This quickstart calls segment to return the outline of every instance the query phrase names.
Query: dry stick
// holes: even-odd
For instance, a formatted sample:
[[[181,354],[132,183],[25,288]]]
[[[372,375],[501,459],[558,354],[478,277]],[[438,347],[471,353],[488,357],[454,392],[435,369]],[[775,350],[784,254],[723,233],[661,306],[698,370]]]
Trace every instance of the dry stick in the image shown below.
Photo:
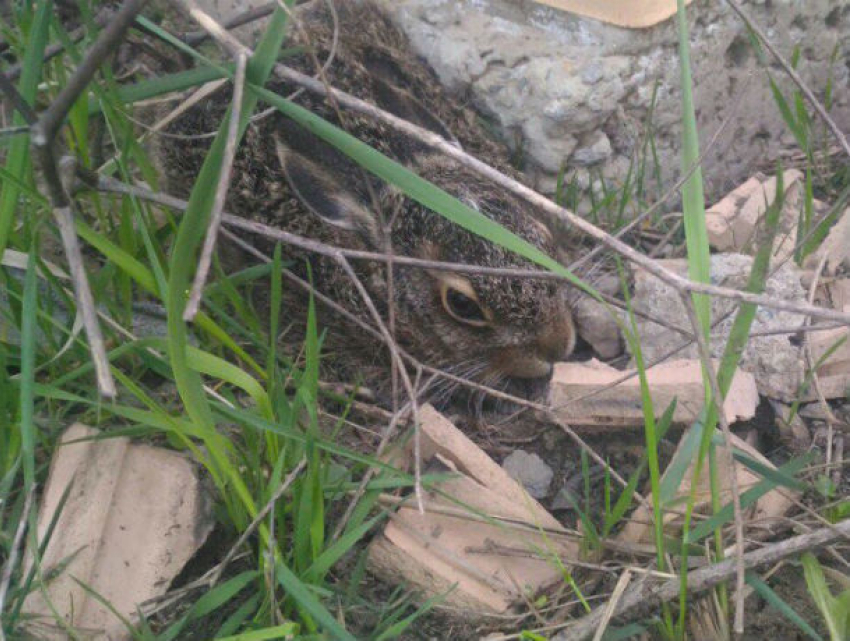
[[[19,552],[28,520],[31,506],[35,495],[36,486],[34,484],[27,494],[24,505],[7,560],[3,570],[2,578],[0,578],[0,613],[3,612],[6,596],[17,561],[17,557]],[[5,639],[2,626],[0,626],[0,641]]]
[[[35,156],[42,167],[50,198],[68,262],[77,303],[88,338],[99,390],[104,397],[113,398],[116,393],[115,384],[110,372],[108,359],[83,261],[79,243],[74,226],[73,204],[67,195],[59,173],[53,151],[53,145],[56,135],[71,107],[89,84],[100,66],[120,42],[124,33],[147,0],[126,0],[89,50],[66,84],[33,126],[31,139]]]
[[[676,289],[722,297],[795,313],[840,321],[845,324],[850,324],[850,314],[805,304],[799,304],[720,286],[692,281],[669,270],[593,224],[489,165],[468,154],[440,136],[395,116],[367,102],[337,89],[329,90],[341,105],[380,121],[453,159],[556,219],[568,223]],[[322,96],[328,93],[322,83],[279,63],[275,68],[276,75]]]
[[[850,158],[850,146],[843,132],[829,115],[824,107],[795,70],[773,45],[764,32],[743,9],[736,0],[727,0],[728,3],[749,28],[759,39],[779,63],[783,69],[799,88],[819,116],[831,131],[846,154]]]
[[[0,129],[0,137],[9,137],[29,132],[29,126],[25,125],[8,127]]]
[[[820,380],[816,370],[816,364],[814,360],[808,334],[804,334],[803,341],[803,351],[807,366],[811,373],[812,383],[815,390],[819,405],[824,410],[828,430],[826,448],[826,463],[832,463],[834,425],[839,422],[826,400],[820,385]],[[814,299],[819,281],[829,255],[824,254],[820,260],[814,272],[807,299],[811,303]],[[805,318],[802,324],[807,325],[810,319]]]
[[[608,602],[605,606],[605,612],[595,633],[592,641],[601,641],[617,605],[630,582],[632,573],[629,569],[626,569],[619,578]]]
[[[236,67],[232,103],[220,174],[210,215],[210,220],[195,277],[183,316],[185,321],[192,321],[197,313],[210,267],[219,229],[226,196],[229,186],[239,129],[247,60],[247,56],[242,51],[236,54]]]
[[[0,72],[0,92],[6,95],[11,103],[12,107],[20,113],[27,125],[32,126],[37,122],[38,118],[35,112],[29,104],[18,91],[12,82],[7,77],[4,73]],[[24,131],[29,130],[27,126]]]
[[[175,0],[181,9],[192,19],[196,22],[221,46],[226,50],[231,57],[235,58],[240,53],[250,57],[253,53],[250,49],[243,44],[231,34],[217,21],[207,13],[193,0]]]
[[[262,521],[271,510],[273,506],[299,475],[306,465],[306,459],[302,457],[298,464],[288,475],[248,526],[229,550],[221,562],[206,575],[209,579],[209,588],[213,588],[220,579],[223,572],[236,554],[238,550],[247,540],[259,526]]]
[[[671,283],[674,288],[717,296],[786,311],[796,314],[835,321],[843,326],[850,324],[850,314],[813,305],[792,303],[725,287],[693,282],[660,268],[666,274],[670,274],[676,283]],[[449,262],[433,261],[403,256],[393,256],[394,264],[434,269],[443,269],[460,273],[565,281],[565,277],[543,270],[527,270],[519,268],[497,268]],[[141,187],[128,185],[112,178],[83,172],[82,177],[87,184],[98,190],[132,195],[180,210],[185,210],[186,201]],[[268,236],[299,247],[320,253],[327,253],[327,245],[224,212],[221,221],[226,225]],[[386,261],[386,254],[339,248],[333,248],[347,258]],[[639,254],[642,259],[639,264],[652,261]],[[657,276],[655,268],[649,272]],[[611,235],[599,230],[605,237]],[[666,282],[665,277],[658,276]]]
[[[743,559],[745,570],[750,570],[764,565],[768,565],[795,555],[831,544],[843,537],[850,536],[850,518],[832,526],[780,541],[743,555]],[[661,604],[675,599],[678,595],[680,587],[680,579],[676,578],[659,585],[652,585],[647,581],[636,585],[624,595],[617,607],[614,616],[619,617],[629,614],[634,618],[639,617],[642,611],[649,611]],[[694,593],[704,591],[728,580],[737,570],[737,559],[728,559],[692,572],[689,576],[689,590]],[[599,607],[565,631],[569,639],[579,641],[592,635],[605,613],[603,607]]]
[[[723,406],[723,398],[712,363],[710,349],[706,337],[700,330],[700,323],[692,297],[681,292],[681,298],[691,322],[703,363],[704,370],[708,379],[711,395],[724,437],[724,445],[723,450],[731,477],[729,483],[732,496],[736,544],[735,548],[736,564],[736,596],[734,630],[737,634],[743,634],[744,628],[745,573],[743,560],[744,548],[744,525],[740,499],[740,492],[733,452],[731,431]],[[695,488],[699,480],[695,478],[691,482]]]
[[[225,29],[231,30],[266,17],[272,13],[277,5],[276,1],[268,3],[255,7],[235,15],[221,23]],[[194,47],[206,40],[211,35],[206,31],[189,32],[178,37],[190,47]]]
[[[53,215],[57,224],[68,263],[71,278],[77,304],[88,339],[99,391],[101,395],[107,398],[114,398],[117,392],[109,367],[109,363],[92,293],[90,288],[74,223],[73,208],[69,204],[61,207],[54,206]]]
[[[340,253],[334,258],[349,277],[366,305],[369,312],[383,337],[385,343],[391,354],[392,359],[396,362],[402,382],[408,395],[415,431],[419,431],[419,420],[418,405],[414,388],[406,368],[402,360],[399,349],[393,337],[383,321],[368,292],[346,258]],[[419,512],[424,514],[424,504],[422,496],[421,479],[421,457],[420,452],[416,451],[414,456],[415,470],[415,490]],[[379,455],[383,452],[379,451],[375,455]],[[416,445],[420,445],[417,440]]]

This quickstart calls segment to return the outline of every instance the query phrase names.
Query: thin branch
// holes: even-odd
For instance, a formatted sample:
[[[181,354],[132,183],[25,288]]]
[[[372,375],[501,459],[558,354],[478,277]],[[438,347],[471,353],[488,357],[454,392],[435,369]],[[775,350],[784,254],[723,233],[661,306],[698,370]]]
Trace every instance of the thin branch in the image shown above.
[[[14,109],[20,113],[27,125],[32,126],[37,122],[38,118],[33,109],[20,93],[14,85],[4,73],[0,72],[0,92],[6,95]]]
[[[239,13],[226,20],[222,21],[222,25],[225,29],[232,30],[263,18],[274,12],[277,2],[268,2],[264,4]],[[197,46],[211,36],[205,29],[200,31],[190,32],[178,37],[184,42],[191,47]]]
[[[79,242],[75,232],[73,205],[66,192],[54,154],[53,144],[59,129],[73,104],[86,89],[100,66],[120,42],[124,33],[147,0],[125,0],[113,19],[98,37],[66,84],[32,127],[31,140],[35,157],[41,166],[53,208],[53,214],[59,229],[71,274],[77,304],[81,314],[88,338],[99,390],[104,397],[111,398],[116,395],[115,383],[109,370],[109,363],[81,253]]]
[[[29,133],[30,129],[29,125],[24,125],[20,126],[15,126],[7,127],[0,129],[0,137],[9,137],[22,134]]]
[[[74,223],[74,214],[70,206],[54,207],[53,214],[59,230],[68,265],[77,304],[87,335],[99,391],[101,395],[107,398],[114,398],[117,392],[109,367],[109,361],[97,314],[93,296],[88,280]]]
[[[207,233],[200,257],[195,277],[183,317],[187,321],[193,320],[199,308],[203,290],[209,271],[221,221],[225,200],[230,183],[233,161],[235,156],[241,115],[247,58],[244,52],[238,52],[236,58],[236,70],[234,81],[232,104],[224,148],[220,174],[214,197]]]
[[[829,545],[846,536],[850,536],[850,518],[835,525],[786,539],[743,555],[744,570],[750,570],[775,563],[786,558]],[[674,578],[660,585],[654,584],[647,580],[634,585],[622,598],[616,608],[614,617],[622,617],[628,614],[631,619],[640,617],[644,612],[650,612],[661,604],[673,600],[678,596],[680,588],[680,578]],[[695,570],[689,574],[688,589],[691,594],[702,592],[728,580],[737,570],[737,559],[729,559]],[[566,638],[577,641],[591,637],[606,613],[603,605],[565,630]]]
[[[176,0],[177,3],[186,14],[197,23],[234,59],[240,54],[250,57],[252,51],[227,31],[228,30],[206,12],[193,0]]]
[[[33,141],[36,146],[50,146],[58,130],[74,103],[85,90],[101,65],[121,41],[125,32],[147,0],[126,0],[86,54],[81,63],[70,77],[68,81],[41,117],[33,129]]]
[[[826,460],[828,464],[832,461],[833,434],[835,425],[839,422],[826,400],[820,384],[820,378],[817,372],[817,364],[813,357],[809,335],[803,334],[803,352],[807,367],[811,373],[812,385],[815,391],[818,402],[825,415],[828,431],[826,446]],[[829,255],[823,254],[814,272],[807,299],[811,303],[815,297],[819,281]],[[808,324],[810,319],[806,318],[803,322],[804,326]]]
[[[30,510],[35,494],[36,488],[34,484],[27,493],[24,504],[11,546],[8,557],[4,566],[2,577],[0,577],[0,615],[3,612],[7,593],[15,567],[17,563],[17,559],[30,514]],[[2,626],[0,626],[0,641],[4,638]]]
[[[743,562],[744,546],[744,520],[741,507],[739,486],[735,461],[734,462],[731,430],[723,407],[724,401],[712,362],[710,350],[707,339],[700,329],[700,323],[693,299],[690,295],[682,293],[681,298],[686,310],[694,332],[709,385],[711,396],[724,437],[723,453],[726,459],[725,463],[730,472],[729,486],[731,491],[735,526],[736,581],[734,631],[738,634],[742,634],[744,630],[745,571]],[[694,478],[691,482],[695,487],[698,483],[698,478]]]
[[[302,457],[298,463],[286,477],[263,507],[255,516],[252,521],[231,547],[221,562],[214,567],[207,575],[209,588],[214,587],[220,579],[223,572],[233,559],[237,552],[259,526],[275,504],[294,481],[301,473],[306,465],[306,459]]]
[[[736,0],[726,0],[731,7],[746,24],[749,29],[754,33],[782,67],[787,74],[799,88],[818,115],[828,127],[847,156],[850,158],[850,144],[841,129],[829,115],[824,107],[795,70],[774,46],[764,32],[744,10]]]
[[[415,431],[419,431],[419,421],[418,404],[415,390],[401,356],[400,351],[393,337],[384,323],[367,290],[345,257],[340,253],[333,257],[346,273],[359,293],[380,332],[392,358],[396,363],[401,380],[407,393]],[[424,503],[422,498],[421,479],[421,462],[418,450],[415,454],[414,466],[415,470],[415,490],[420,513],[424,513]],[[392,430],[387,430],[387,434],[382,442],[382,446],[389,442],[389,435]],[[381,446],[375,455],[379,456],[383,453]]]
[[[789,302],[730,288],[691,281],[663,268],[665,275],[669,274],[675,282],[670,284],[676,289],[708,294],[742,302],[746,302],[774,309],[779,309],[800,315],[836,321],[843,325],[850,325],[850,314],[818,306]],[[496,268],[458,263],[432,261],[397,255],[392,258],[396,265],[407,265],[430,269],[439,269],[461,273],[562,281],[570,282],[560,275],[544,270],[528,270],[520,268]],[[298,247],[319,253],[327,253],[327,246],[322,243],[231,214],[223,213],[222,218],[223,224],[273,238]],[[180,210],[185,210],[185,201],[140,187],[127,185],[109,177],[88,175],[83,178],[94,189],[132,195]],[[386,261],[386,255],[382,253],[333,248],[347,258]],[[653,261],[640,255],[644,260]],[[657,277],[657,269],[652,272]],[[659,277],[669,283],[664,277]]]
[[[639,252],[620,240],[546,197],[463,151],[437,134],[422,128],[351,95],[333,88],[331,92],[340,105],[384,123],[453,159],[557,220],[576,228],[628,260],[640,266],[653,275],[678,290],[717,296],[799,314],[837,320],[850,325],[850,314],[814,306],[773,299],[769,297],[705,283],[694,282],[685,277],[679,275]],[[322,83],[282,64],[277,64],[274,70],[278,76],[320,95],[327,95],[327,91]]]

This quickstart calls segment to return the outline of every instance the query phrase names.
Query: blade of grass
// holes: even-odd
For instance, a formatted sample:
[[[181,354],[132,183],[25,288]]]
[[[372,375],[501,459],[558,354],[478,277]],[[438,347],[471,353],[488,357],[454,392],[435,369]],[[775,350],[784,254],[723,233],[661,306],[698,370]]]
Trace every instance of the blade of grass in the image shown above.
[[[754,293],[762,293],[767,279],[774,241],[779,226],[779,222],[784,203],[783,169],[779,165],[777,172],[775,197],[765,213],[763,224],[758,233],[756,243],[758,247],[745,290]],[[724,399],[728,392],[742,354],[749,338],[749,334],[757,309],[755,305],[742,303],[736,313],[717,373],[717,382],[720,394]],[[716,402],[709,402],[706,409],[706,418],[701,436],[690,489],[688,502],[685,511],[682,548],[687,550],[691,519],[696,499],[696,494],[703,464],[707,457],[718,419]],[[680,600],[679,630],[683,631],[685,604],[687,589],[687,565],[682,570],[682,589]],[[717,479],[712,476],[712,501],[717,502]],[[718,555],[722,555],[722,542],[718,530],[715,543]]]
[[[765,601],[810,638],[816,641],[824,641],[822,637],[782,598],[753,572],[747,572],[747,582]]]
[[[279,583],[298,604],[306,612],[329,634],[334,638],[349,641],[354,641],[355,637],[342,627],[333,616],[310,591],[308,587],[282,562],[278,562],[275,566],[275,570]]]
[[[34,421],[34,391],[35,365],[37,346],[37,330],[36,315],[38,302],[37,286],[36,246],[34,242],[29,254],[25,277],[22,318],[20,393],[20,423],[21,453],[23,461],[24,483],[25,491],[30,492],[35,484],[35,456],[36,428]]]
[[[267,89],[250,84],[251,91],[294,121],[337,148],[366,169],[402,190],[409,197],[462,227],[498,245],[506,248],[562,276],[597,300],[601,300],[597,292],[556,261],[523,239],[419,176],[320,117]]]
[[[23,99],[30,105],[34,104],[42,74],[44,51],[47,41],[49,23],[52,11],[52,0],[43,0],[37,4],[31,31],[28,35],[27,45],[22,63],[22,71],[18,90]],[[15,183],[4,181],[0,199],[0,257],[5,253],[18,203],[19,189]],[[6,157],[5,170],[19,181],[26,183],[30,161],[29,148],[29,136],[20,135],[12,140]],[[25,124],[21,115],[16,112],[12,119],[12,126],[19,126]]]

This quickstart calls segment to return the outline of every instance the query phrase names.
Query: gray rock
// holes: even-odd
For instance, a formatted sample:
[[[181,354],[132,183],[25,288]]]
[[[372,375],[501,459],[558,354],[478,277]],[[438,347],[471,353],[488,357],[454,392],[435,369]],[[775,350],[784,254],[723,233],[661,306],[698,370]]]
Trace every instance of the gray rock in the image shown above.
[[[516,450],[505,459],[502,466],[509,475],[524,486],[529,495],[536,499],[540,499],[547,496],[554,473],[550,467],[536,454],[527,452],[523,450]]]
[[[791,343],[792,333],[751,337],[741,359],[741,368],[753,374],[760,394],[786,402],[792,402],[802,381],[804,361],[800,346]],[[635,272],[634,308],[677,327],[690,329],[687,313],[676,291],[654,276],[640,270]],[[711,257],[711,283],[742,290],[748,278],[753,261],[752,257],[739,254],[716,254]],[[649,361],[660,357],[684,340],[666,327],[648,320],[636,317],[644,360]],[[765,294],[771,298],[800,303],[805,303],[805,293],[800,281],[802,272],[791,263],[787,263],[768,280]],[[711,304],[712,323],[725,316],[711,332],[711,356],[718,358],[722,355],[734,318],[737,305],[731,300],[714,297]],[[803,323],[799,315],[759,306],[752,328],[752,332],[798,326]],[[688,267],[683,259],[658,261],[669,269],[684,276]],[[675,358],[699,358],[698,347],[694,344],[676,354]]]
[[[606,160],[612,155],[612,148],[611,143],[608,137],[604,132],[599,131],[593,134],[590,143],[574,152],[571,159],[572,164],[580,166],[585,166],[594,165]]]
[[[654,88],[658,82],[652,118],[655,142],[665,188],[679,175],[681,142],[680,81],[676,51],[677,35],[674,18],[647,29],[624,29],[533,3],[510,0],[381,0],[410,38],[414,48],[433,66],[441,80],[454,90],[470,95],[475,106],[492,118],[510,142],[518,138],[528,160],[530,177],[543,189],[553,189],[553,177],[565,162],[569,170],[595,163],[605,177],[622,182],[652,107]],[[732,185],[741,183],[766,158],[776,157],[787,129],[773,103],[769,85],[740,20],[724,2],[694,0],[688,9],[694,85],[699,130],[704,144],[728,115],[732,119],[703,163],[709,199],[720,196]],[[833,63],[829,58],[850,27],[850,14],[835,0],[811,0],[805,3],[786,1],[748,4],[748,10],[781,52],[802,45],[798,71],[816,92],[822,91],[831,72],[834,90],[831,114],[842,129],[850,129],[850,51],[843,50]],[[788,94],[792,88],[782,74],[773,74]]]
[[[579,336],[587,342],[601,359],[608,360],[621,354],[623,349],[620,331],[615,319],[604,304],[586,296],[579,299],[575,304],[573,309],[575,322]]]

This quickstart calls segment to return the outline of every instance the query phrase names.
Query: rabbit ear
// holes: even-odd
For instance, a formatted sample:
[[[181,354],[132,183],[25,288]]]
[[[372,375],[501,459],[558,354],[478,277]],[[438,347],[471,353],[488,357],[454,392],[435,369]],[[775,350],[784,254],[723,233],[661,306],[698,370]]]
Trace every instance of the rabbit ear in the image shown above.
[[[285,177],[293,193],[309,211],[330,225],[342,229],[359,232],[372,244],[376,246],[379,235],[379,228],[375,218],[368,209],[358,202],[355,196],[345,191],[336,180],[318,165],[285,145],[279,136],[275,136],[275,143],[278,157]]]
[[[403,119],[436,133],[448,141],[460,146],[457,140],[448,128],[433,112],[428,110],[424,105],[409,92],[385,81],[381,77],[373,76],[372,81],[373,95],[379,107]]]
[[[381,47],[367,47],[364,52],[362,62],[370,73],[372,96],[378,107],[397,116],[431,131],[460,147],[459,143],[446,124],[409,91],[403,87],[409,86],[411,73],[402,69],[392,54]]]

